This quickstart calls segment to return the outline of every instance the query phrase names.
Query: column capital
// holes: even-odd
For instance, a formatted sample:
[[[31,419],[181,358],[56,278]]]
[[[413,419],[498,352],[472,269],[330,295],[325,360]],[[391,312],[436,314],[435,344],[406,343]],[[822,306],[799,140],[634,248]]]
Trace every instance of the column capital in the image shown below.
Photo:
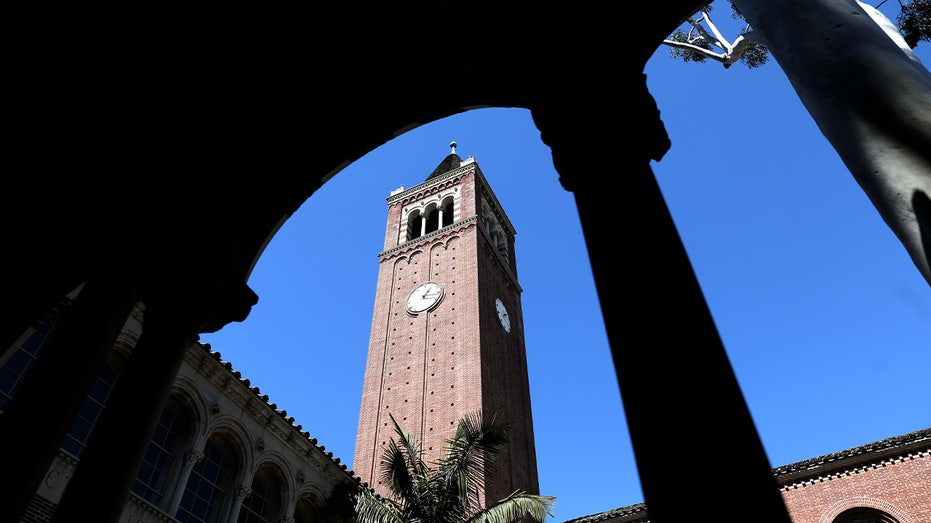
[[[198,463],[205,457],[204,453],[197,449],[191,449],[187,450],[184,454],[184,458],[185,462],[188,466],[192,466]]]
[[[620,176],[632,166],[638,169],[662,158],[672,145],[670,141],[655,101],[647,87],[645,74],[628,74],[609,84],[598,78],[589,82],[580,82],[580,86],[547,99],[545,103],[531,108],[533,119],[541,134],[541,139],[552,151],[553,163],[560,176],[560,183],[568,191],[573,192],[585,186],[603,187],[606,182],[616,184],[624,181],[609,178]]]

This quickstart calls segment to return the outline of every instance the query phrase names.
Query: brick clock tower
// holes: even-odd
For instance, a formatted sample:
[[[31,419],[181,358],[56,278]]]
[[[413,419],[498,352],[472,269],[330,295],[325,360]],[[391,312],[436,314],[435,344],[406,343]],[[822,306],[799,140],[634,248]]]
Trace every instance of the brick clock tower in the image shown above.
[[[396,437],[389,413],[422,444],[425,461],[430,465],[444,453],[461,417],[477,411],[505,413],[510,423],[509,445],[496,456],[495,473],[481,496],[484,507],[519,489],[536,495],[539,491],[521,305],[514,251],[514,229],[473,157],[463,161],[455,152],[456,142],[452,142],[452,151],[421,184],[405,190],[403,186],[390,194],[384,249],[379,255],[380,263],[353,465],[353,471],[379,493],[387,496],[388,488],[380,483],[380,463],[386,443]]]

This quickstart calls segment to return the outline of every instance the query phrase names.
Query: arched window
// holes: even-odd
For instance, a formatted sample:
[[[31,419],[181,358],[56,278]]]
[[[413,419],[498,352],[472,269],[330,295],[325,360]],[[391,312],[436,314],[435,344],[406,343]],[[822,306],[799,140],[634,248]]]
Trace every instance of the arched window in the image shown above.
[[[204,456],[192,469],[175,518],[182,522],[205,523],[214,523],[218,521],[231,490],[231,483],[236,465],[231,445],[220,437],[215,435],[210,437],[204,448]]]
[[[422,235],[423,225],[423,218],[419,212],[413,214],[409,217],[408,224],[408,240],[413,240],[420,237]]]
[[[91,434],[97,420],[102,412],[117,377],[118,371],[111,362],[107,361],[103,365],[95,381],[87,395],[62,444],[61,448],[76,457],[80,458]]]
[[[507,237],[503,230],[499,228],[498,233],[496,237],[496,243],[495,247],[498,252],[505,260],[509,260],[509,256],[508,241]]]
[[[39,325],[32,329],[26,330],[20,338],[19,346],[14,345],[8,348],[0,349],[0,413],[4,412],[20,385],[39,357],[41,352],[56,326],[61,316],[71,305],[72,301],[83,286],[83,283],[59,303],[49,310]]]
[[[454,223],[455,202],[458,198],[454,195],[447,195],[440,201],[432,201],[428,204],[421,203],[422,207],[410,211],[406,218],[407,225],[403,241],[411,241],[450,225]]]
[[[9,357],[0,368],[0,412],[4,411],[24,378],[37,359],[40,351],[52,330],[54,323],[48,320],[38,327],[23,341],[19,347],[12,351]]]
[[[439,228],[439,211],[436,207],[432,207],[428,211],[426,222],[426,233],[436,232]]]
[[[179,462],[178,458],[181,454],[182,445],[189,436],[192,425],[182,406],[178,400],[171,397],[160,417],[154,434],[146,452],[144,459],[131,491],[154,505],[159,506],[166,493],[167,481],[174,466]]]
[[[441,227],[445,227],[451,225],[454,219],[454,203],[451,198],[443,207],[443,217]]]
[[[296,505],[294,516],[294,523],[315,523],[319,520],[315,518],[317,511],[310,498],[305,496],[299,499]]]
[[[831,523],[899,523],[897,519],[877,509],[866,507],[856,507],[844,511],[835,518]]]
[[[251,487],[251,493],[243,501],[238,518],[238,523],[277,523],[280,510],[280,504],[282,492],[284,485],[280,474],[273,467],[261,467],[255,475]]]

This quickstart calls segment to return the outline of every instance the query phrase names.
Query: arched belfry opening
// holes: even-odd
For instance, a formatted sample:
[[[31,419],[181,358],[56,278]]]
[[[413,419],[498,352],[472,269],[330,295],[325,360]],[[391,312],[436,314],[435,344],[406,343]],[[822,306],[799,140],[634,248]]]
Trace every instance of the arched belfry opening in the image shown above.
[[[444,190],[424,201],[419,202],[415,205],[406,208],[407,217],[402,232],[402,241],[410,241],[435,232],[454,223],[456,219],[455,209],[459,194],[453,190]]]
[[[423,215],[418,211],[411,214],[408,220],[407,235],[407,240],[413,240],[422,236],[425,229],[425,221]]]
[[[442,222],[439,226],[444,227],[451,225],[454,220],[453,201],[452,197],[448,197],[444,203],[442,207]]]
[[[425,232],[430,233],[435,231],[439,229],[440,223],[440,213],[439,209],[435,205],[431,205],[426,211],[426,215]]]

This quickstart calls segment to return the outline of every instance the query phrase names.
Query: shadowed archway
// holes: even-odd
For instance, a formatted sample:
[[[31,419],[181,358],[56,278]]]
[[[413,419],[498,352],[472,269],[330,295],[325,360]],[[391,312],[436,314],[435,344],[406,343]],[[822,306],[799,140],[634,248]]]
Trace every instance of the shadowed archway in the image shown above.
[[[642,248],[643,256],[616,258],[610,244],[587,242],[646,502],[655,522],[685,520],[706,498],[688,482],[667,472],[680,466],[673,449],[681,426],[716,426],[717,431],[695,431],[692,444],[709,447],[719,444],[715,433],[730,433],[730,452],[744,457],[726,470],[704,470],[704,481],[730,483],[736,495],[757,507],[757,521],[789,522],[764,453],[706,305],[650,167],[671,145],[641,71],[661,40],[701,3],[689,0],[626,7],[630,19],[646,21],[618,52],[616,18],[609,7],[506,6],[481,2],[464,6],[392,6],[362,10],[347,6],[291,18],[247,13],[173,33],[125,35],[120,44],[38,47],[39,60],[26,64],[20,92],[26,110],[19,114],[14,149],[29,166],[6,192],[4,246],[19,255],[9,261],[3,334],[7,346],[62,296],[85,281],[87,286],[50,341],[47,351],[0,420],[0,464],[5,472],[0,489],[19,501],[2,520],[16,521],[45,472],[76,408],[134,302],[146,304],[144,333],[113,393],[113,400],[56,513],[56,520],[75,519],[93,509],[101,521],[116,521],[185,348],[200,333],[216,331],[231,321],[244,321],[257,298],[244,282],[275,230],[321,186],[355,160],[410,128],[476,107],[517,107],[529,109],[566,190],[574,194],[585,236],[593,238],[618,219],[644,223],[626,241]],[[624,181],[617,206],[607,209],[598,204],[605,175]],[[650,346],[692,346],[672,368]],[[607,172],[595,151],[613,150],[618,172]],[[339,33],[315,34],[313,26],[341,22]],[[664,398],[640,393],[657,385],[667,391]],[[561,36],[585,28],[579,39]]]

